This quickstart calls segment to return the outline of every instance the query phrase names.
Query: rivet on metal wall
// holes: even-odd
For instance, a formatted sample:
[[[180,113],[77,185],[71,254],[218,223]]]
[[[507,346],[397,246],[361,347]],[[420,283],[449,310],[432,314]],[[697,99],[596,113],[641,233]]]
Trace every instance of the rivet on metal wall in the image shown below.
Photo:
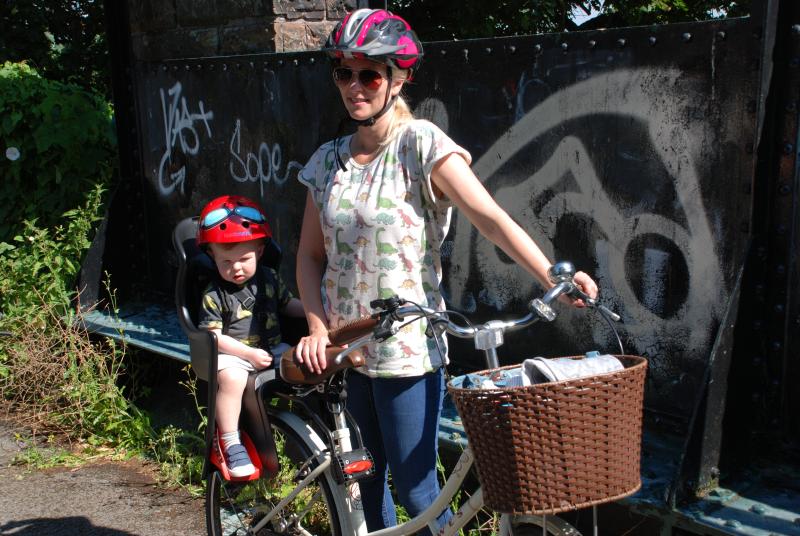
[[[228,65],[225,63],[222,64],[222,69],[223,71],[227,71],[228,69]]]
[[[650,46],[654,46],[657,42],[657,38],[654,36],[650,36],[648,39]]]
[[[469,50],[467,49],[462,49],[462,55],[465,60],[465,61],[469,59]]]
[[[250,63],[249,61],[249,66],[251,70],[255,69],[255,63],[251,61]]]
[[[561,43],[560,47],[565,53],[569,48],[569,44],[565,42],[563,42],[564,43]]]
[[[215,69],[215,65],[214,63],[210,63],[208,66],[208,70],[213,71]]]
[[[185,66],[184,64],[184,70],[186,71],[190,71],[191,68],[190,67],[187,63]]]
[[[240,62],[236,62],[235,65],[238,70],[241,70],[242,68],[242,64]]]
[[[177,65],[173,65],[172,69],[173,71],[177,71],[178,70],[178,66]]]
[[[788,155],[792,153],[793,151],[793,145],[790,143],[785,143],[783,147],[783,152]]]
[[[618,38],[616,42],[617,46],[621,48],[625,46],[626,42],[626,39],[624,38]]]
[[[687,43],[691,41],[692,39],[692,34],[688,32],[686,32],[681,35],[681,39],[685,42]]]
[[[794,38],[795,37],[800,37],[800,24],[793,24],[791,28],[791,32]]]
[[[779,190],[780,194],[785,195],[789,194],[791,192],[791,188],[789,184],[784,184],[780,185]]]
[[[491,55],[492,53],[492,49],[491,47],[487,47],[483,50],[485,50],[486,54]]]
[[[439,51],[441,56],[445,56],[447,53],[447,51],[443,49]]]
[[[596,40],[590,40],[588,43],[589,48],[595,48],[597,43]]]
[[[195,67],[196,67],[197,70],[201,70],[203,69],[203,65],[198,63]]]
[[[162,65],[162,71],[166,72],[168,69],[167,65]]]
[[[718,39],[723,40],[725,40],[727,36],[726,32],[724,31],[718,31],[716,35]]]
[[[779,341],[773,341],[770,346],[771,346],[772,350],[777,351],[779,351],[782,347],[782,343]]]
[[[511,44],[508,48],[509,53],[514,54],[516,51],[516,46],[512,45]]]
[[[784,305],[782,304],[775,304],[773,309],[776,313],[781,314],[784,312]]]
[[[537,54],[542,52],[542,47],[540,44],[536,44],[535,46],[534,44],[534,52],[537,53]]]

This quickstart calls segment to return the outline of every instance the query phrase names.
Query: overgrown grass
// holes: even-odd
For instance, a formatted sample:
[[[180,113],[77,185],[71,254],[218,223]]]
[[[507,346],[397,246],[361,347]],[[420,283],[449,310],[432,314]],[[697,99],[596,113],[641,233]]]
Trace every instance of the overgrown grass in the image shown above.
[[[0,242],[0,330],[10,336],[0,336],[0,391],[7,404],[15,410],[15,419],[27,426],[34,434],[19,457],[19,462],[38,467],[61,463],[73,464],[102,455],[142,455],[158,462],[166,483],[185,486],[196,494],[199,490],[204,445],[201,430],[183,430],[171,425],[159,430],[153,428],[149,415],[137,407],[134,394],[126,387],[138,373],[128,356],[128,347],[113,340],[92,338],[83,326],[80,315],[71,305],[76,296],[75,283],[80,267],[80,260],[89,245],[92,232],[100,217],[104,194],[103,186],[96,186],[87,196],[84,205],[63,214],[60,224],[50,228],[39,227],[35,221],[24,221],[24,233],[14,237],[11,243]],[[41,441],[41,437],[57,437],[72,446],[60,453]],[[191,378],[187,375],[185,389],[195,389]]]

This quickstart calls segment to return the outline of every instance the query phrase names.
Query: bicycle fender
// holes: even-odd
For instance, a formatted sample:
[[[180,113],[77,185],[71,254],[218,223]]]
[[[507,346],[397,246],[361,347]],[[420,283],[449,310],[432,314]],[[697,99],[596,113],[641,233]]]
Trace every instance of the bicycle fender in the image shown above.
[[[324,471],[324,476],[333,492],[333,497],[339,516],[340,523],[345,534],[367,534],[366,524],[360,499],[360,491],[357,483],[339,485],[334,479],[331,471]],[[327,451],[327,446],[313,428],[293,413],[283,410],[269,413],[274,422],[281,422],[295,433],[314,454],[320,454]]]

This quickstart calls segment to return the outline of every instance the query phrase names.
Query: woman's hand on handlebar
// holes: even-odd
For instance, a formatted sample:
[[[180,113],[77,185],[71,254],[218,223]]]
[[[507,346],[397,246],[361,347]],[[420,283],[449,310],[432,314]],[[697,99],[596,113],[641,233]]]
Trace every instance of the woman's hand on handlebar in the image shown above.
[[[577,271],[573,277],[573,281],[580,291],[593,300],[597,298],[598,292],[598,287],[594,280],[589,275],[581,271]],[[578,298],[572,301],[573,305],[577,307],[586,307],[587,304],[582,299]]]
[[[325,348],[330,345],[330,342],[327,330],[320,330],[300,339],[295,349],[295,358],[298,363],[306,368],[313,373],[320,374],[327,366],[326,353]]]

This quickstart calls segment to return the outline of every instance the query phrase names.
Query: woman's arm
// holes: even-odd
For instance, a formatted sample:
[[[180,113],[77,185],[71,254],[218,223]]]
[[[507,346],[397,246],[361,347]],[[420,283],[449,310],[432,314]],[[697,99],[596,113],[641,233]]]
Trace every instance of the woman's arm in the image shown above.
[[[454,153],[445,157],[434,166],[431,177],[434,187],[451,200],[479,231],[484,236],[498,246],[517,263],[541,281],[547,289],[552,285],[546,276],[551,263],[534,241],[497,203],[474,174],[468,164],[460,155]],[[575,276],[575,282],[579,284],[585,293],[594,298],[597,294],[597,285],[586,273],[578,272]]]
[[[309,191],[307,195],[297,256],[296,278],[299,292],[309,327],[309,336],[302,338],[296,347],[295,356],[298,362],[306,365],[311,371],[319,373],[326,367],[325,348],[329,345],[328,332],[328,320],[324,312],[320,291],[324,264],[326,257],[323,237],[318,210]]]
[[[292,298],[280,312],[285,315],[290,317],[301,318],[305,317],[305,310],[301,300],[296,298]]]

